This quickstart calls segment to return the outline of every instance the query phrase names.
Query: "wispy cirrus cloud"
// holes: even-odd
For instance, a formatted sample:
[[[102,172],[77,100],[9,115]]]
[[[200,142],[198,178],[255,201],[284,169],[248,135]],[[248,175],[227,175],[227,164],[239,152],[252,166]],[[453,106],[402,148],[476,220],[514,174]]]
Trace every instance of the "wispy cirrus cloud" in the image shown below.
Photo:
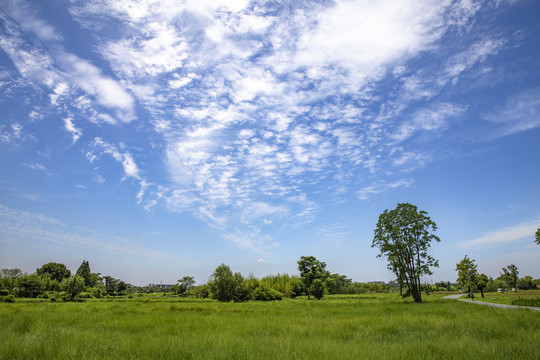
[[[534,235],[538,228],[540,228],[540,218],[533,221],[522,222],[513,226],[498,229],[489,232],[478,238],[467,241],[460,244],[460,247],[473,248],[490,248],[508,245],[513,243],[522,242],[529,240],[533,244]]]
[[[498,107],[493,112],[484,114],[484,119],[490,122],[494,125],[494,129],[491,133],[491,138],[496,138],[511,135],[535,128],[540,127],[540,88],[534,88],[511,96],[507,99],[504,105]]]
[[[6,234],[16,234],[18,238],[27,241],[41,241],[54,243],[59,245],[79,248],[92,249],[100,251],[122,254],[126,253],[153,258],[168,258],[172,255],[145,247],[133,241],[119,237],[113,237],[97,233],[91,230],[78,228],[74,230],[61,221],[44,215],[39,213],[29,212],[11,208],[0,204],[0,231]],[[4,237],[5,241],[9,239]]]

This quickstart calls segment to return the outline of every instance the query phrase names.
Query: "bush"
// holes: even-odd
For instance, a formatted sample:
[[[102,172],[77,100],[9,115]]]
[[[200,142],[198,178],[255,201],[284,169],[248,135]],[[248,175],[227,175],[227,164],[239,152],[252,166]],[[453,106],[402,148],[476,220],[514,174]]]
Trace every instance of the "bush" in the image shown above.
[[[8,303],[14,303],[15,301],[15,296],[12,294],[10,294],[6,296],[3,300],[3,302]]]
[[[82,292],[76,296],[78,297],[76,298],[88,299],[93,298],[93,294],[89,292]]]
[[[324,296],[325,288],[323,281],[320,279],[315,279],[313,282],[312,286],[311,293],[315,298],[319,300]]]
[[[252,295],[253,300],[266,301],[278,300],[282,300],[282,294],[278,291],[274,289],[265,287],[258,286],[253,292]]]

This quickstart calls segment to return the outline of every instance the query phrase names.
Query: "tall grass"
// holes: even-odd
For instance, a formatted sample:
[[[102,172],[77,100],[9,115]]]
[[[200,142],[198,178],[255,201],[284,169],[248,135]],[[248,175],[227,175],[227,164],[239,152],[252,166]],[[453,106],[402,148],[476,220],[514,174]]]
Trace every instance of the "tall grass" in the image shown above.
[[[540,339],[540,313],[524,310],[504,310],[477,306],[431,297],[423,304],[413,304],[391,295],[351,296],[329,297],[319,301],[293,300],[275,302],[222,303],[166,299],[115,301],[90,301],[83,303],[47,303],[43,302],[6,304],[0,305],[0,359],[44,359],[67,358],[87,359],[110,358],[133,359],[395,359],[476,359],[480,358],[501,359],[539,359],[538,346]]]

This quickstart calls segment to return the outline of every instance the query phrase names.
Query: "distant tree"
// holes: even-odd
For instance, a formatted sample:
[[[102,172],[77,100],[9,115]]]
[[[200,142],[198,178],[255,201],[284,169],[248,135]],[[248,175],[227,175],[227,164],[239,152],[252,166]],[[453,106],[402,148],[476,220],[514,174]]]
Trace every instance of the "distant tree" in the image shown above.
[[[325,282],[319,278],[316,278],[313,282],[311,292],[314,297],[319,300],[324,296],[325,288]]]
[[[466,254],[465,256],[460,262],[456,264],[456,270],[458,274],[457,282],[463,287],[467,287],[467,292],[471,297],[473,289],[476,287],[478,274],[477,270],[477,266],[474,259],[469,259]]]
[[[111,276],[102,276],[105,281],[105,291],[109,294],[114,294],[122,291],[126,289],[126,284],[122,281]]]
[[[385,210],[379,217],[374,236],[372,247],[377,247],[380,251],[378,257],[386,256],[390,267],[398,276],[398,281],[404,282],[415,302],[421,303],[421,286],[420,279],[422,275],[432,275],[431,267],[438,267],[438,261],[428,254],[428,250],[432,241],[441,241],[433,232],[438,228],[425,211],[418,211],[416,206],[406,203],[401,203],[393,210]]]
[[[481,293],[482,298],[484,298],[484,289],[486,289],[490,280],[486,274],[479,274],[477,278],[477,284],[476,284],[478,289]]]
[[[77,275],[81,276],[84,280],[85,284],[85,286],[90,287],[91,287],[95,286],[94,279],[91,272],[89,263],[90,262],[83,260],[82,264],[81,264],[76,273],[76,275]]]
[[[16,285],[19,289],[20,295],[24,297],[28,297],[32,298],[41,293],[43,286],[43,278],[37,274],[25,274],[17,278]]]
[[[338,274],[336,273],[337,274],[332,274],[327,277],[324,284],[329,294],[338,294],[342,292],[342,290],[352,283],[352,280],[347,278],[347,276]]]
[[[514,288],[514,291],[517,291],[518,273],[519,275],[518,267],[513,264],[512,264],[502,268],[503,273],[502,275],[506,280],[510,286]]]
[[[177,294],[182,295],[184,295],[192,289],[195,284],[194,277],[188,276],[184,276],[183,278],[178,280],[177,282],[178,282],[176,289],[177,289]]]
[[[18,278],[22,276],[23,274],[21,270],[17,268],[13,269],[1,269],[0,272],[0,289],[4,289],[8,291],[12,291]]]
[[[524,276],[523,278],[519,279],[518,284],[519,289],[526,290],[528,290],[536,288],[535,284],[533,282],[533,278],[530,276]]]
[[[63,281],[63,287],[70,300],[72,300],[79,294],[83,291],[84,291],[85,285],[85,281],[83,277],[79,275],[73,275]]]
[[[71,274],[70,270],[63,264],[59,263],[49,262],[36,270],[37,274],[41,276],[45,275],[49,275],[51,278],[56,280],[60,282],[64,279],[69,277]]]
[[[208,283],[209,289],[212,296],[215,299],[222,302],[239,301],[244,301],[249,299],[251,295],[251,290],[248,283],[245,281],[240,273],[233,273],[227,265],[221,263],[214,271]]]
[[[318,260],[313,256],[302,256],[298,262],[298,269],[300,273],[301,278],[307,290],[309,300],[311,296],[312,285],[316,279],[324,280],[328,274],[325,269],[327,264]]]
[[[535,234],[535,242],[538,244],[536,245],[540,245],[540,227]]]

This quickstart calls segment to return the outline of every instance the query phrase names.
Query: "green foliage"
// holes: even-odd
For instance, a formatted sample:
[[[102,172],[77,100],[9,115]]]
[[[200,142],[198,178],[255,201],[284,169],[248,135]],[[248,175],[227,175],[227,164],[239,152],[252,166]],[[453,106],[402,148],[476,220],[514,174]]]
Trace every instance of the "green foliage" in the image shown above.
[[[259,286],[253,290],[252,297],[253,300],[263,301],[282,300],[282,293],[274,289],[265,287],[263,286]]]
[[[12,294],[10,294],[5,297],[4,296],[3,302],[8,303],[14,303],[15,301],[15,296]]]
[[[233,274],[229,267],[224,264],[217,267],[212,275],[208,284],[210,292],[213,298],[221,302],[240,301],[247,301],[251,296],[251,289],[248,282],[245,281],[240,273]]]
[[[329,294],[339,294],[343,293],[344,289],[345,289],[352,284],[352,280],[347,278],[347,276],[338,274],[331,274],[326,278],[325,282],[325,286]]]
[[[68,278],[71,274],[70,270],[63,264],[59,263],[50,262],[37,269],[36,272],[39,275],[49,275],[51,278],[60,282],[64,279]]]
[[[314,297],[319,300],[324,296],[325,290],[325,282],[319,278],[318,278],[313,281],[311,292]]]
[[[540,245],[540,227],[535,234],[535,242],[538,244],[536,245]]]
[[[1,269],[0,272],[0,289],[2,290],[6,290],[8,293],[14,289],[17,279],[23,275],[22,271],[20,269],[16,268],[14,269]]]
[[[388,261],[388,268],[396,274],[399,282],[404,282],[409,290],[415,302],[421,302],[421,291],[420,276],[432,274],[431,267],[438,267],[438,261],[427,253],[432,241],[441,241],[433,232],[437,230],[436,223],[429,218],[426,211],[418,211],[416,206],[406,203],[401,203],[393,210],[385,210],[379,217],[375,231],[372,246],[379,248],[380,253],[377,257],[386,256]]]
[[[84,280],[85,284],[85,286],[90,287],[92,287],[96,285],[95,281],[96,279],[92,275],[90,268],[89,262],[84,260],[83,260],[82,264],[81,264],[76,273],[76,275],[77,275],[81,276]]]
[[[465,256],[460,262],[456,264],[456,270],[458,274],[457,282],[463,287],[467,287],[467,292],[470,296],[476,287],[478,274],[477,270],[477,266],[474,259],[469,259],[466,254]]]
[[[524,277],[518,280],[518,288],[523,290],[527,290],[536,289],[536,286],[532,277],[530,276],[524,276]]]
[[[485,274],[480,274],[479,276],[478,274],[477,281],[476,285],[478,289],[478,291],[479,289],[483,298],[484,296],[484,289],[486,289],[488,285],[489,281],[489,279],[487,275]]]
[[[194,277],[188,276],[184,276],[183,278],[178,280],[178,284],[175,286],[175,290],[177,294],[181,295],[185,295],[187,293],[192,289],[195,284]]]
[[[83,277],[79,275],[73,275],[63,281],[62,284],[68,300],[73,301],[77,295],[81,293],[85,288],[85,283]]]
[[[298,268],[303,283],[307,290],[308,295],[308,299],[310,299],[312,287],[316,279],[323,281],[328,277],[328,273],[325,269],[327,264],[318,260],[313,256],[302,256],[298,262]]]
[[[517,284],[519,279],[518,276],[519,272],[517,267],[513,264],[512,264],[502,268],[503,273],[501,274],[501,278],[507,283],[509,287],[511,287],[517,291]]]
[[[25,274],[18,278],[16,284],[19,290],[19,295],[23,297],[28,297],[33,298],[40,294],[43,290],[43,278],[36,274]]]

